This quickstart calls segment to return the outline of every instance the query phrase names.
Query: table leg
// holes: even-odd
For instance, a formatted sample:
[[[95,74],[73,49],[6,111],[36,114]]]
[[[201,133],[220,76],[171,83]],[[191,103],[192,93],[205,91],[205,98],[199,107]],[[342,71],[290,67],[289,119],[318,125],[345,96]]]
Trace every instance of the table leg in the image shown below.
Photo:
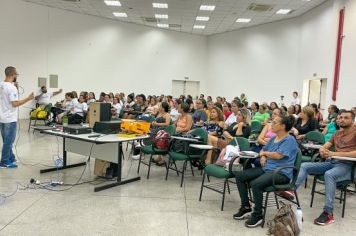
[[[94,188],[94,192],[96,192],[108,189],[114,187],[132,182],[137,181],[141,179],[140,176],[128,179],[122,180],[122,142],[119,142],[118,145],[118,173],[117,180],[116,182]]]

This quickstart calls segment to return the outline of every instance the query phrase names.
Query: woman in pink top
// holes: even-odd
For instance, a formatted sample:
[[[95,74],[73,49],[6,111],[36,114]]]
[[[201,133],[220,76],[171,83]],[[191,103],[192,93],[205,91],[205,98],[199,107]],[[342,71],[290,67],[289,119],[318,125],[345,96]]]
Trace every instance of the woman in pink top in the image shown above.
[[[181,114],[175,123],[176,128],[176,132],[179,133],[187,132],[191,130],[193,123],[193,121],[192,116],[188,113],[190,108],[190,106],[186,103],[181,103],[178,108],[178,112]]]
[[[264,127],[259,136],[258,137],[257,141],[260,146],[263,146],[267,144],[270,139],[276,135],[272,130],[271,123],[267,123]],[[284,111],[279,108],[275,108],[272,113],[272,120],[277,117],[279,117],[284,114],[281,113],[285,113]]]

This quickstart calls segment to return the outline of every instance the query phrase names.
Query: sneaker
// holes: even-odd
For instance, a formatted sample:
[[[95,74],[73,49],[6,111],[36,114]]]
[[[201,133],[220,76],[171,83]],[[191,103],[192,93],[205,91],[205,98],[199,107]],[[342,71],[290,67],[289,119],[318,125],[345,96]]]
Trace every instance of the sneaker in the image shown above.
[[[295,191],[281,191],[276,194],[282,197],[287,199],[288,200],[294,200],[295,195],[294,192]]]
[[[252,210],[250,207],[241,207],[237,213],[233,215],[233,218],[236,220],[241,220],[245,218],[251,214]]]
[[[331,224],[335,222],[333,215],[334,214],[330,214],[325,211],[323,211],[323,213],[316,219],[314,221],[315,224],[324,226],[327,225]]]
[[[249,228],[253,228],[258,226],[262,224],[263,220],[263,217],[261,216],[255,217],[257,216],[252,215],[252,217],[245,222],[245,226]]]
[[[13,163],[9,164],[4,164],[0,165],[0,168],[4,168],[13,169],[18,167],[16,163]]]

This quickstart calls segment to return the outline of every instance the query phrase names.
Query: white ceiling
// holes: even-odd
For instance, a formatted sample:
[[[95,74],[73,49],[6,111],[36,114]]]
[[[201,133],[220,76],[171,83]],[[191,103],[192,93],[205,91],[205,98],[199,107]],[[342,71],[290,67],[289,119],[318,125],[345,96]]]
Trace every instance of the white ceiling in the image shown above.
[[[327,0],[226,0],[120,0],[121,7],[107,6],[103,0],[81,0],[78,2],[71,2],[67,0],[22,0],[24,1],[85,14],[148,26],[157,27],[157,23],[152,23],[146,22],[143,18],[149,17],[154,18],[155,14],[169,14],[169,19],[160,19],[160,23],[174,24],[181,25],[181,27],[171,27],[168,29],[195,34],[209,35],[236,30],[240,28],[249,27],[294,17],[304,14]],[[273,5],[273,9],[265,12],[259,12],[248,10],[248,6],[253,3]],[[151,7],[153,2],[164,3],[168,3],[168,9],[159,9]],[[199,11],[200,5],[216,5],[215,11]],[[276,12],[280,9],[291,9],[294,11],[287,15],[277,15]],[[125,12],[129,16],[126,18],[118,18],[113,15],[113,12]],[[196,16],[209,16],[211,19],[207,22],[196,21]],[[236,18],[251,18],[251,23],[236,23]],[[206,25],[205,29],[193,29],[193,25]]]

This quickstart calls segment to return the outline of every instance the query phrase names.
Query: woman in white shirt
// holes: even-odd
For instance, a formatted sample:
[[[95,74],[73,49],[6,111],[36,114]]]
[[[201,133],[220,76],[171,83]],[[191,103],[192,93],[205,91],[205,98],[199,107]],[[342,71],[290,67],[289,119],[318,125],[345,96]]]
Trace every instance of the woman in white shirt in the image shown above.
[[[70,124],[81,123],[84,121],[84,118],[88,110],[88,107],[86,102],[85,101],[84,96],[81,95],[78,102],[74,104],[74,106],[68,115],[68,120]]]
[[[174,123],[179,118],[180,114],[178,111],[178,106],[183,102],[179,99],[173,99],[172,101],[173,107],[172,105],[170,113],[171,119]]]

